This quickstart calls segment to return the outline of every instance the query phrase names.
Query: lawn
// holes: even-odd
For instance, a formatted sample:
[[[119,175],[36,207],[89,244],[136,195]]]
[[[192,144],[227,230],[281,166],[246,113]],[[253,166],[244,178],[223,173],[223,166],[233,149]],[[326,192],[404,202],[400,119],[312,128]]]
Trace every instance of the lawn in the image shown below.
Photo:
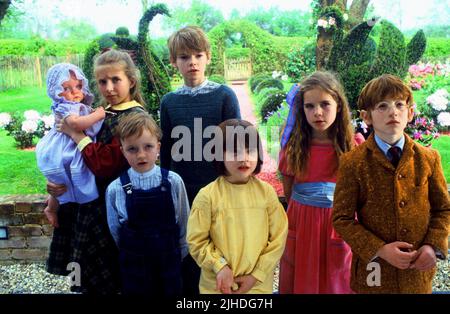
[[[41,113],[50,114],[51,101],[49,97],[47,96],[45,87],[41,88],[37,87],[27,87],[0,92],[0,112],[10,112],[8,113],[22,112],[33,109]]]

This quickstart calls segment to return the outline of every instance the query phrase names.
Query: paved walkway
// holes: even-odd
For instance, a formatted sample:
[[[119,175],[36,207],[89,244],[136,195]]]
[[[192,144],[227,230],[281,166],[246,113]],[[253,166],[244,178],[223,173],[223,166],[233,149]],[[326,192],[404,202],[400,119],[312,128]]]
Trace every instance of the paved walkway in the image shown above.
[[[259,122],[255,115],[253,109],[253,105],[250,96],[248,92],[247,81],[233,81],[230,87],[233,89],[239,101],[241,114],[242,119],[246,120],[250,122],[255,125],[259,125]],[[263,166],[261,172],[271,173],[275,173],[277,169],[277,163],[267,152],[267,146],[265,141],[263,138],[262,142],[264,151],[264,161]]]

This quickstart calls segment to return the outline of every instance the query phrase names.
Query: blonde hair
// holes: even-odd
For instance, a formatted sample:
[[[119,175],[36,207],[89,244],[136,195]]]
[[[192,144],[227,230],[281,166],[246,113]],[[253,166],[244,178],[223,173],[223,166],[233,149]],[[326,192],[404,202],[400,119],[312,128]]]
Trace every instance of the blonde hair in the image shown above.
[[[317,71],[306,78],[300,85],[300,89],[295,99],[296,123],[286,146],[287,165],[289,171],[303,175],[310,156],[310,148],[312,137],[313,129],[307,121],[304,109],[304,96],[306,92],[316,89],[320,89],[331,96],[337,102],[337,108],[336,119],[327,130],[328,138],[332,140],[334,147],[338,157],[352,148],[354,143],[354,134],[351,122],[351,115],[347,99],[342,85],[333,73]]]
[[[170,62],[176,62],[177,56],[178,53],[187,52],[201,52],[205,51],[209,58],[211,47],[206,35],[203,30],[199,27],[195,26],[187,26],[180,29],[171,35],[168,40],[168,46],[170,54]]]
[[[413,104],[413,95],[411,90],[401,79],[396,76],[389,74],[385,74],[373,79],[365,85],[360,94],[358,98],[358,109],[368,111],[373,109],[377,103],[383,100],[390,98],[399,98],[406,101],[409,107]]]
[[[128,53],[122,51],[111,49],[97,56],[94,62],[94,74],[97,78],[97,73],[99,69],[106,67],[118,67],[123,70],[125,74],[131,82],[134,82],[134,86],[130,89],[130,93],[131,99],[136,101],[140,104],[145,107],[145,102],[140,90],[141,85],[141,81],[139,69],[136,66]],[[101,105],[106,105],[107,103],[105,99],[102,99]]]
[[[133,136],[141,136],[144,130],[147,130],[160,141],[162,137],[162,131],[149,113],[143,112],[132,112],[121,118],[116,129],[116,134],[120,139],[122,141],[127,138]]]

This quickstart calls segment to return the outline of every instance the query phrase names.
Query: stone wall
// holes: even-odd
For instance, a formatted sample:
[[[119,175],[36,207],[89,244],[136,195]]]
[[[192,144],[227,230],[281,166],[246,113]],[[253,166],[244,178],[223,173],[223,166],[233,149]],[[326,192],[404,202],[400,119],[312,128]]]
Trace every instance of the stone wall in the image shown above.
[[[49,225],[47,220],[43,213],[44,203],[46,199],[46,195],[11,195],[7,196],[0,196],[0,227],[7,226],[9,237],[7,240],[0,240],[0,263],[4,264],[33,261],[42,261],[46,259],[53,231],[53,227]]]

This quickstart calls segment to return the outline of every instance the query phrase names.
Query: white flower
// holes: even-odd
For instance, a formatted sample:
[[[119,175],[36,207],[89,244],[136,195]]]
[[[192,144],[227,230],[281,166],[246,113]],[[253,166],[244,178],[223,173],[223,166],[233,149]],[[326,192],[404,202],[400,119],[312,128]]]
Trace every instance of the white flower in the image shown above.
[[[449,96],[449,94],[445,88],[443,88],[438,90],[432,95],[436,95],[442,97],[448,98]]]
[[[331,26],[336,24],[336,22],[335,18],[331,17],[328,19],[329,26],[330,25]]]
[[[46,116],[42,116],[41,120],[44,122],[44,126],[47,130],[48,129],[52,128],[55,122],[55,119],[53,115],[48,115]]]
[[[344,21],[347,21],[348,19],[348,14],[346,13],[344,13],[343,16]]]
[[[272,72],[272,78],[276,79],[276,78],[280,77],[282,73],[281,71],[276,71],[276,70]]]
[[[435,110],[440,111],[446,110],[447,108],[448,101],[446,97],[443,97],[435,93],[429,96],[428,96],[426,100]]]
[[[2,128],[8,125],[11,121],[11,116],[7,113],[0,113],[0,128]]]
[[[36,132],[36,131],[38,127],[37,121],[31,120],[25,120],[22,124],[22,128],[21,126],[22,131],[23,131],[27,133],[32,133]]]
[[[28,110],[24,112],[24,116],[26,120],[34,121],[38,121],[40,118],[40,113],[35,110]]]
[[[437,117],[438,124],[440,124],[442,126],[450,126],[450,112],[441,112]]]
[[[288,80],[288,76],[285,74],[284,75],[283,74],[281,78],[283,81],[287,81]]]
[[[328,23],[327,21],[323,19],[319,19],[317,25],[320,27],[326,28],[328,27]]]

